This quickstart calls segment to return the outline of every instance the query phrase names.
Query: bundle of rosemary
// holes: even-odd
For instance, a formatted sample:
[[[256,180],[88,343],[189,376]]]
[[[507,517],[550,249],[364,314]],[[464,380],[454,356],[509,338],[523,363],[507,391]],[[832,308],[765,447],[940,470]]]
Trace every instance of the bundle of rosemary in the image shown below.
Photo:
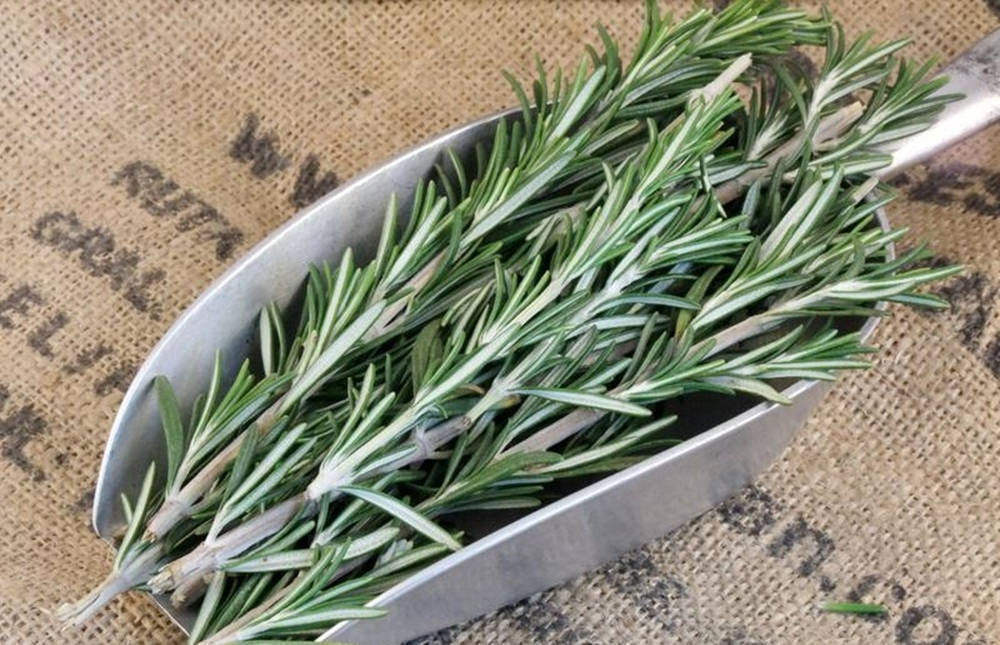
[[[66,621],[82,622],[122,591],[135,588],[170,594],[177,605],[201,600],[192,643],[314,636],[342,620],[381,616],[370,603],[382,591],[463,544],[450,519],[461,511],[535,507],[556,479],[621,469],[671,444],[669,401],[690,391],[741,392],[784,403],[775,379],[832,379],[839,370],[865,367],[868,348],[830,322],[838,317],[872,315],[879,300],[940,308],[944,302],[914,290],[957,269],[915,267],[921,247],[893,260],[891,246],[904,232],[879,229],[873,215],[892,195],[866,174],[889,163],[878,147],[924,128],[950,97],[935,94],[942,82],[896,58],[902,43],[849,42],[827,13],[814,18],[774,0],[738,0],[716,15],[701,9],[676,23],[649,3],[644,28],[630,63],[622,62],[615,41],[600,27],[601,53],[591,49],[572,75],[548,77],[540,63],[530,98],[519,82],[509,78],[523,109],[519,119],[501,123],[469,168],[456,158],[418,188],[405,226],[391,196],[375,260],[361,267],[348,250],[338,266],[310,270],[300,317],[293,326],[275,305],[261,312],[259,370],[245,363],[233,383],[223,384],[219,359],[209,389],[185,416],[165,378],[154,382],[168,450],[164,461],[150,466],[138,499],[123,501],[127,523],[111,575],[94,593],[59,612]],[[788,52],[799,45],[822,45],[826,61],[813,80],[789,63]]]

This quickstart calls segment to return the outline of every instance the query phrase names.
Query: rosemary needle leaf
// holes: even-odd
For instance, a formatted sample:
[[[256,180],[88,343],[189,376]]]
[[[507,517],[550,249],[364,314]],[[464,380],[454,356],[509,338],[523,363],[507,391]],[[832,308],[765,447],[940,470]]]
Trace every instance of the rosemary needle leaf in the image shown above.
[[[880,604],[840,602],[826,602],[820,607],[824,611],[834,613],[861,614],[886,614],[888,611],[884,605]]]
[[[381,509],[423,535],[453,550],[460,550],[462,545],[446,531],[428,518],[408,505],[388,495],[366,488],[354,486],[343,486],[336,489],[363,500]]]
[[[522,388],[515,392],[519,394],[538,397],[544,399],[579,407],[591,408],[635,416],[649,416],[653,413],[647,408],[611,396],[565,389],[551,388]]]
[[[155,476],[155,462],[151,462],[148,468],[136,503],[130,514],[130,522],[120,545],[115,560],[115,567],[120,568],[131,554],[146,516],[146,512],[149,506],[152,488]]]
[[[175,393],[168,380],[162,376],[157,376],[154,380],[154,386],[156,393],[163,431],[166,443],[167,452],[166,489],[171,489],[185,450],[186,442],[184,430],[181,420],[181,414]]]
[[[195,623],[189,635],[189,643],[198,643],[206,633],[209,627],[211,618],[219,605],[224,587],[226,575],[223,571],[217,571],[209,584]]]
[[[285,630],[293,628],[297,630],[318,626],[331,625],[341,621],[349,620],[378,618],[384,616],[387,612],[383,609],[364,607],[342,607],[322,610],[297,612],[289,617],[271,620],[268,625],[269,629],[273,631]]]

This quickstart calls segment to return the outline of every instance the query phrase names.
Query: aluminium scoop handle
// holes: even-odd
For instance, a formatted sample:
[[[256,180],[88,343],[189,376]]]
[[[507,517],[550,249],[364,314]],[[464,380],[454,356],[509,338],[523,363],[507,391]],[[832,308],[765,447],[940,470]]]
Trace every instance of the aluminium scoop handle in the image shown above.
[[[1000,119],[1000,29],[984,38],[946,67],[942,73],[948,76],[948,83],[939,92],[943,94],[962,94],[966,98],[947,104],[932,127],[887,147],[893,154],[892,164],[876,173],[879,177],[888,178],[924,160],[981,130]]]

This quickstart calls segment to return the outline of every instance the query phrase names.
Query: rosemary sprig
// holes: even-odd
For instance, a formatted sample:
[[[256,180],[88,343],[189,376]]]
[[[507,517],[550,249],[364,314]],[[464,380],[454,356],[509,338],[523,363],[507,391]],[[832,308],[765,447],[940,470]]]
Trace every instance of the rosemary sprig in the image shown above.
[[[339,493],[397,443],[422,418],[493,361],[512,352],[540,325],[559,325],[559,314],[569,316],[576,299],[560,297],[582,275],[596,271],[616,256],[627,242],[657,220],[660,210],[651,199],[692,174],[705,154],[721,143],[719,128],[723,117],[737,107],[735,95],[726,91],[717,97],[698,98],[686,114],[661,133],[652,132],[647,152],[624,164],[616,175],[608,168],[607,190],[602,201],[594,203],[577,231],[562,248],[557,248],[548,273],[540,273],[540,258],[529,265],[506,301],[490,303],[480,314],[467,338],[462,329],[451,335],[444,354],[452,359],[443,363],[413,397],[410,404],[390,419],[386,415],[396,394],[388,393],[361,421],[354,432],[344,434],[342,440],[328,452],[318,472],[303,492],[221,536],[213,536],[191,553],[170,564],[150,582],[155,589],[163,591],[179,587],[217,565],[218,557],[231,558],[279,529],[289,516],[329,493]],[[502,388],[494,388],[466,414],[471,423],[510,393]],[[736,63],[745,68],[748,61]]]
[[[381,615],[368,604],[394,582],[460,546],[461,535],[446,528],[454,513],[538,505],[552,479],[622,468],[672,442],[664,433],[676,418],[652,413],[674,398],[695,390],[745,393],[782,403],[775,379],[831,379],[839,370],[863,368],[869,349],[825,320],[870,314],[878,300],[939,307],[941,302],[914,290],[956,269],[911,269],[921,250],[891,260],[890,245],[904,232],[879,230],[873,213],[890,198],[865,174],[888,163],[878,146],[923,128],[946,101],[927,71],[895,58],[903,43],[872,44],[867,36],[849,44],[829,14],[815,20],[774,0],[739,0],[715,16],[702,8],[675,24],[651,3],[634,58],[624,65],[614,40],[599,27],[603,53],[592,50],[571,75],[549,77],[541,63],[530,94],[511,77],[522,117],[499,124],[489,149],[481,148],[469,169],[453,155],[436,179],[419,185],[405,227],[391,197],[376,258],[362,267],[346,252],[338,266],[311,269],[300,319],[294,332],[275,305],[264,309],[259,320],[262,375],[253,375],[246,364],[224,394],[219,361],[209,389],[185,423],[167,382],[155,383],[168,448],[164,489],[143,488],[111,577],[64,616],[83,619],[124,589],[146,586],[184,604],[204,596],[192,639],[214,642],[316,635],[340,620]],[[798,44],[824,44],[827,57],[817,80],[803,78],[781,65],[780,56]],[[759,81],[745,107],[731,88],[751,66],[772,71],[773,82]]]
[[[534,218],[560,212],[567,198],[553,194],[565,190],[567,181],[581,183],[588,175],[600,174],[601,158],[617,159],[629,149],[643,118],[675,116],[686,95],[714,80],[734,59],[752,53],[779,53],[794,45],[820,42],[822,23],[772,0],[743,1],[715,16],[702,9],[675,26],[663,19],[653,3],[648,4],[647,22],[632,62],[624,69],[615,42],[600,28],[605,53],[592,52],[578,67],[572,82],[564,82],[559,73],[550,85],[542,64],[533,87],[536,110],[516,79],[511,82],[525,109],[521,121],[499,124],[489,155],[482,151],[473,181],[468,182],[462,165],[452,158],[462,200],[444,174],[440,180],[450,198],[439,197],[434,182],[418,188],[407,229],[396,239],[396,200],[390,199],[376,261],[364,268],[356,267],[347,252],[335,275],[328,268],[310,275],[305,317],[286,355],[280,314],[272,307],[262,314],[261,325],[265,367],[290,379],[270,394],[281,397],[255,420],[253,432],[267,433],[280,415],[292,412],[345,365],[360,340],[362,352],[378,338],[393,336],[400,327],[420,324],[457,295],[456,284],[475,285],[498,251],[481,239],[503,223],[535,210]],[[207,492],[233,460],[248,431],[239,435],[195,476],[186,468],[149,525],[149,537],[160,537],[181,520],[196,501]],[[570,194],[573,204],[589,198]]]

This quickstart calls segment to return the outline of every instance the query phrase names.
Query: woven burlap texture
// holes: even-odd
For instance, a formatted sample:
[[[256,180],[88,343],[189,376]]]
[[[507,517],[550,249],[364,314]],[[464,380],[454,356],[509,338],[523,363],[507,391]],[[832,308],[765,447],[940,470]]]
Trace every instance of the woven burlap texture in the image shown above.
[[[640,3],[176,3],[85,1],[68,3],[7,3],[0,7],[0,433],[0,641],[6,643],[93,642],[174,643],[183,637],[145,596],[133,593],[115,602],[81,630],[61,631],[47,611],[91,587],[110,567],[111,553],[89,528],[90,502],[106,432],[132,372],[177,315],[240,254],[325,190],[438,131],[513,103],[498,68],[529,74],[535,52],[552,64],[571,64],[594,38],[592,25],[601,20],[627,44],[637,35],[643,12]],[[931,242],[940,258],[965,263],[969,271],[943,288],[955,308],[934,316],[901,310],[876,333],[882,351],[873,370],[844,377],[781,459],[754,486],[668,537],[565,586],[427,640],[444,643],[975,643],[1000,641],[1000,443],[1000,324],[995,304],[1000,288],[1000,131],[993,129],[902,178],[891,218]],[[880,38],[912,36],[911,56],[949,59],[998,26],[996,0],[837,0],[831,7],[853,35],[872,27]],[[887,604],[888,617],[868,619],[820,613],[820,601],[853,597]]]

